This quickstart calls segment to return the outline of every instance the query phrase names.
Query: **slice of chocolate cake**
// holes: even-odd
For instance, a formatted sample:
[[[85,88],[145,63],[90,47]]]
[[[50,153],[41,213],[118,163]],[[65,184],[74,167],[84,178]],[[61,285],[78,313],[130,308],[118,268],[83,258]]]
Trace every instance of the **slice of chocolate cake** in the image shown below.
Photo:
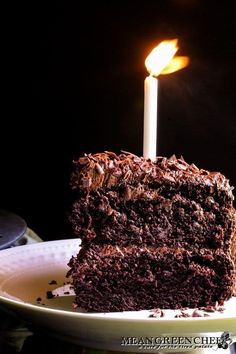
[[[187,164],[183,159],[158,157],[153,162],[129,153],[123,153],[118,156],[111,152],[84,156],[75,162],[75,169],[71,177],[71,185],[75,193],[75,199],[70,218],[75,233],[82,241],[81,249],[77,257],[72,257],[69,264],[72,281],[76,295],[75,304],[87,310],[103,312],[110,311],[138,310],[156,308],[164,308],[175,309],[183,307],[195,307],[213,305],[217,301],[221,303],[232,296],[235,279],[235,268],[233,260],[233,236],[236,226],[236,215],[233,205],[233,193],[228,181],[222,174],[199,169],[194,165]]]

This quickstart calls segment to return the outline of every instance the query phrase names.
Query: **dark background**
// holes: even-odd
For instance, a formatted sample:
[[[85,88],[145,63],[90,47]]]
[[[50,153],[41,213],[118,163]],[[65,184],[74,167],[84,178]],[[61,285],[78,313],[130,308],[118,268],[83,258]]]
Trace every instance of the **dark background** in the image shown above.
[[[158,154],[168,156],[174,153],[178,156],[183,155],[186,160],[206,169],[222,171],[230,180],[231,184],[236,186],[236,167],[235,163],[236,141],[236,84],[235,65],[236,60],[235,25],[235,15],[230,1],[160,0],[136,3],[136,1],[91,3],[81,5],[68,2],[47,2],[36,1],[31,4],[10,4],[5,16],[7,24],[3,36],[5,47],[2,56],[6,63],[2,67],[6,77],[3,83],[0,150],[0,207],[15,212],[24,218],[29,226],[45,240],[70,237],[66,220],[66,213],[71,200],[69,180],[73,159],[86,152],[96,152],[107,150],[118,152],[122,149],[142,155],[143,110],[143,82],[147,74],[144,63],[147,54],[163,39],[179,38],[179,55],[188,55],[192,61],[186,69],[160,78],[158,129]]]

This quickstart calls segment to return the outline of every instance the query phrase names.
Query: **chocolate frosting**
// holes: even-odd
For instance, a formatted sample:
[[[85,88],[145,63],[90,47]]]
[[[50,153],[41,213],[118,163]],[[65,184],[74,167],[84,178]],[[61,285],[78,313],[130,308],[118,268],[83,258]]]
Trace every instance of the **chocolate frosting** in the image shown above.
[[[137,186],[139,182],[147,184],[154,183],[160,184],[164,182],[187,181],[198,184],[203,184],[210,187],[214,187],[227,193],[229,198],[233,200],[232,188],[228,181],[220,172],[210,172],[204,169],[200,169],[194,164],[188,164],[182,157],[178,158],[174,155],[169,158],[158,156],[155,161],[137,156],[131,153],[123,151],[118,155],[113,152],[107,152],[92,154],[86,154],[77,160],[73,161],[75,165],[75,169],[71,176],[71,185],[72,189],[82,189],[90,191],[105,187],[110,188],[120,184],[131,185],[135,182]],[[127,188],[127,199],[129,199],[130,190]]]

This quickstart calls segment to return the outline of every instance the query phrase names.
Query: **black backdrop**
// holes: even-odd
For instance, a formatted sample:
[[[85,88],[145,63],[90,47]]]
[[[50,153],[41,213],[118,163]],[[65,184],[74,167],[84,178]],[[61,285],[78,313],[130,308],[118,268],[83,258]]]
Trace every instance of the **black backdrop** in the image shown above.
[[[234,12],[230,1],[171,0],[161,1],[155,0],[138,4],[134,1],[116,2],[101,2],[76,5],[69,2],[34,2],[30,4],[8,5],[4,35],[4,50],[2,56],[5,60],[3,68],[5,75],[2,98],[0,153],[1,170],[0,177],[0,207],[18,213],[43,239],[54,239],[70,236],[66,222],[66,212],[70,203],[69,175],[72,167],[72,159],[86,152],[112,150],[117,152],[121,149],[142,155],[143,107],[143,81],[147,74],[144,64],[145,57],[161,40],[178,38],[180,48],[177,54],[190,56],[191,62],[186,69],[160,78],[158,129],[158,154],[168,156],[174,153],[203,168],[222,171],[236,187],[235,153],[236,149],[236,110],[235,71],[236,53]]]

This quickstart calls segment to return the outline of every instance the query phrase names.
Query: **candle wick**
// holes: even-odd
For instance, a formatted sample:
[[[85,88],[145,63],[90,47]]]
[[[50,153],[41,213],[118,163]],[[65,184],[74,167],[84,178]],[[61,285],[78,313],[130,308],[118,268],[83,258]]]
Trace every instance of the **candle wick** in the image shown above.
[[[149,73],[149,77],[155,78],[153,77],[155,77],[154,72],[153,74],[151,70]]]

